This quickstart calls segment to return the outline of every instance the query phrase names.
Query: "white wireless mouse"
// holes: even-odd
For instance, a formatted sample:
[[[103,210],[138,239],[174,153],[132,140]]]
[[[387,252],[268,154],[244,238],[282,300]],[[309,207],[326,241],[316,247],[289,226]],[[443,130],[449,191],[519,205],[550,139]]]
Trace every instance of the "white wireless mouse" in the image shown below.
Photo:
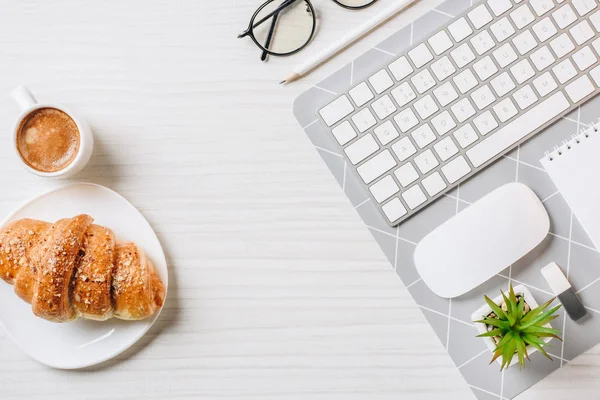
[[[548,235],[550,224],[549,217],[542,203],[531,189],[521,183],[510,183],[496,189],[441,225],[422,239],[415,250],[414,257],[416,268],[426,285],[438,296],[448,298],[460,296],[488,280],[521,258],[537,246]]]

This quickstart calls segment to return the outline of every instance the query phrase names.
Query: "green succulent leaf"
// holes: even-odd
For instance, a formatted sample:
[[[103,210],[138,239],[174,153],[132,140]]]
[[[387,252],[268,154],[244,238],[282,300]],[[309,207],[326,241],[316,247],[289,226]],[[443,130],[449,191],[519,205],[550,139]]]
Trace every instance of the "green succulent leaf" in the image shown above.
[[[487,296],[484,296],[485,301],[495,314],[501,319],[506,319],[506,315],[504,311],[492,300]]]
[[[477,323],[483,323],[499,328],[506,330],[510,329],[511,325],[508,321],[504,321],[497,319],[483,319],[485,320],[474,321]]]
[[[502,329],[498,328],[495,329],[479,335],[476,337],[488,337],[503,336],[506,331]]]
[[[511,362],[514,357],[516,349],[516,345],[515,340],[511,340],[509,340],[505,345],[502,353],[503,361],[501,368],[502,369],[509,366]],[[510,333],[506,335],[510,335],[512,339],[515,337],[513,333]]]
[[[530,311],[522,320],[523,324],[529,321],[530,319],[534,318],[544,312],[547,308],[555,299],[555,297],[547,302],[536,308]]]
[[[525,342],[521,336],[516,336],[515,341],[520,368],[521,370],[524,368],[525,364],[525,358],[529,359],[527,351]]]
[[[544,356],[551,360],[552,360],[551,356],[546,352],[544,348],[543,348],[546,343],[542,341],[541,341],[533,336],[528,334],[527,334],[523,336],[523,340],[528,344],[534,347],[540,351]]]
[[[534,325],[544,325],[546,324],[541,322],[554,314],[561,306],[562,305],[559,305],[547,311],[542,313],[537,316],[526,321],[523,320],[521,326],[520,325],[521,329],[522,330]]]
[[[524,306],[524,297],[521,297],[518,304],[517,309],[517,319],[520,320],[523,318]]]
[[[539,326],[533,325],[535,326],[530,326],[525,329],[522,329],[521,332],[525,333],[536,334],[538,337],[540,333],[543,334],[548,334],[557,335],[561,332],[557,330],[552,328],[548,328],[543,326]]]

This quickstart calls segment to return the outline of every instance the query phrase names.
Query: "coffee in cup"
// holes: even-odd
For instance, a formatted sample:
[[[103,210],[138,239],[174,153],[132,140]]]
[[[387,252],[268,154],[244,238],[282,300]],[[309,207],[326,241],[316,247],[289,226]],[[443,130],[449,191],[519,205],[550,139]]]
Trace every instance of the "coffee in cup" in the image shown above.
[[[80,145],[80,134],[76,124],[71,117],[64,112],[54,108],[40,108],[33,111],[23,119],[17,132],[16,143],[19,154],[25,163],[31,167],[41,172],[50,173],[62,170],[69,166],[75,159],[78,153]]]
[[[12,96],[22,110],[15,124],[13,131],[13,143],[17,154],[24,167],[30,172],[43,177],[54,178],[68,178],[80,172],[90,160],[93,151],[94,141],[90,127],[84,120],[62,106],[53,104],[39,104],[27,88],[21,86],[12,91]]]

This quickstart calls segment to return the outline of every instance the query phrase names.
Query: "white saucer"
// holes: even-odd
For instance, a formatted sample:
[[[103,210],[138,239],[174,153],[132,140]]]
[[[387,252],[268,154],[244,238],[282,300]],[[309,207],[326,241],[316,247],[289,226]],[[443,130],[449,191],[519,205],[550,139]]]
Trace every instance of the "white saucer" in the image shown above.
[[[119,320],[114,318],[103,322],[90,321],[81,319],[63,324],[52,323],[37,317],[32,313],[31,306],[16,296],[12,286],[0,280],[0,320],[9,336],[28,354],[37,361],[52,367],[64,369],[72,369],[88,367],[110,359],[125,351],[143,336],[155,322],[160,312],[148,319],[136,322]],[[13,220],[24,218],[32,218],[53,222],[59,219],[83,213],[91,215],[97,224],[106,226],[114,231],[118,239],[135,242],[143,248],[155,266],[162,281],[168,288],[168,275],[166,259],[158,239],[151,226],[139,211],[123,197],[108,188],[93,184],[78,183],[65,186],[40,195],[28,201],[15,210],[2,222],[2,226]]]

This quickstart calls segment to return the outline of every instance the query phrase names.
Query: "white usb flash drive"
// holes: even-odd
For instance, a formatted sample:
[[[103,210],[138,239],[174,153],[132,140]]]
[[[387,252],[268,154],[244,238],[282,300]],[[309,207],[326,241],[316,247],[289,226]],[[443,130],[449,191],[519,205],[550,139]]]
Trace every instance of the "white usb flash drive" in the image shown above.
[[[556,263],[553,262],[541,269],[542,274],[557,297],[564,307],[567,313],[572,320],[577,321],[587,314],[587,311],[581,302],[572,286]]]

